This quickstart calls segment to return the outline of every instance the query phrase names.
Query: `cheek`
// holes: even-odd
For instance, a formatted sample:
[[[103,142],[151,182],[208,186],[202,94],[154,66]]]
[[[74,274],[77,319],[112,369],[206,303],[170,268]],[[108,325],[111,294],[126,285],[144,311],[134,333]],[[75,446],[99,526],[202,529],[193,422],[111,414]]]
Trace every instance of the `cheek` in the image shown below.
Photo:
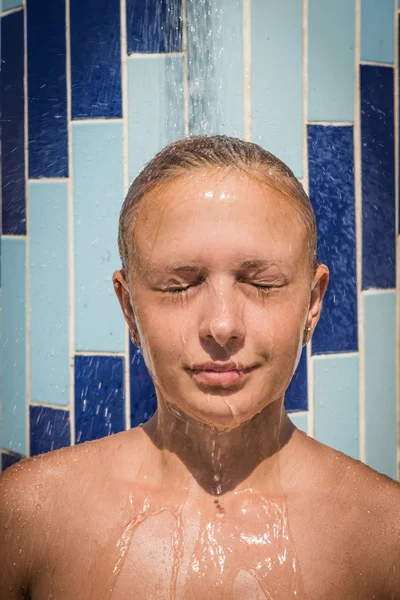
[[[253,312],[249,311],[247,321],[249,326],[256,336],[258,332],[259,337],[283,347],[294,343],[296,345],[301,333],[305,317],[307,313],[307,302],[305,297],[300,299],[293,294],[287,295],[281,294],[275,298],[271,298],[261,309]]]

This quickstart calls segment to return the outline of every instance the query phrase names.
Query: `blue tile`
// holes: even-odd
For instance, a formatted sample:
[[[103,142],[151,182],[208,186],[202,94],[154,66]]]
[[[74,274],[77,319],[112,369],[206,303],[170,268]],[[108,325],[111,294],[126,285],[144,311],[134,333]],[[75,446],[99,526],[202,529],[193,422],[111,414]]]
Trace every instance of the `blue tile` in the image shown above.
[[[6,453],[2,452],[1,455],[1,471],[5,471],[7,468],[20,461],[24,457],[20,455],[12,453]]]
[[[357,350],[357,308],[356,275],[355,203],[354,190],[353,133],[353,127],[338,127],[308,126],[309,180],[310,198],[316,214],[319,237],[318,244],[318,260],[328,265],[330,272],[330,280],[319,323],[313,336],[312,347],[313,353],[345,352]]]
[[[299,413],[293,412],[295,413],[289,413],[289,415],[288,415],[290,419],[297,428],[305,432],[306,433],[308,433],[308,413],[303,413],[297,412]]]
[[[359,359],[358,355],[350,356],[339,356],[317,357],[314,363],[314,435],[316,439],[356,459],[359,459]]]
[[[365,367],[365,439],[366,461],[369,466],[391,477],[396,479],[396,361],[396,292],[379,292],[371,294],[363,294],[365,333],[364,339]]]
[[[71,110],[73,119],[85,118],[122,117],[121,82],[121,61],[120,0],[70,0],[71,62],[71,87],[72,105]]]
[[[184,136],[183,74],[183,59],[179,57],[167,57],[161,55],[157,57],[128,58],[128,131],[129,177],[131,181],[135,178],[148,161],[152,159],[156,153],[169,143]]]
[[[25,162],[24,107],[24,34],[23,11],[19,11],[1,18],[1,52],[2,56],[1,77],[1,128],[2,150],[1,154],[2,186],[2,230],[4,234],[26,234],[25,173]]]
[[[182,4],[181,0],[145,0],[126,0],[127,41],[128,53],[154,53],[177,52],[182,51]]]
[[[188,2],[188,43],[189,97],[189,130],[191,135],[203,135],[222,134],[243,137],[244,127],[243,96],[243,9],[241,0],[213,0],[209,9],[205,9],[204,2]]]
[[[19,7],[23,5],[23,1],[21,0],[2,0],[2,10],[3,12]]]
[[[302,3],[297,0],[253,0],[251,9],[252,33],[252,126],[253,141],[261,145],[287,163],[297,177],[302,177],[303,135],[302,39]],[[237,68],[243,68],[240,61]]]
[[[36,0],[27,3],[28,82],[29,110],[28,126],[29,136],[29,178],[52,177],[68,177],[67,97],[66,82],[66,43],[65,0]]]
[[[155,389],[151,376],[149,374],[142,355],[132,343],[130,343],[130,397],[131,419],[131,428],[135,427],[149,420],[151,416],[155,413],[157,406],[157,401]]]
[[[1,417],[2,443],[2,448],[22,454],[26,454],[26,329],[26,240],[19,238],[2,238],[1,244],[2,311],[1,316],[2,347],[1,360],[1,385],[2,413]]]
[[[345,122],[354,120],[354,86],[355,64],[354,52],[355,42],[355,3],[348,0],[309,0],[308,49],[308,121],[334,121]]]
[[[117,243],[119,211],[123,201],[123,160],[122,123],[116,122],[97,121],[90,123],[72,123],[74,188],[74,251],[79,260],[75,260],[75,322],[76,350],[95,352],[125,351],[125,327],[122,313],[112,285],[112,272],[120,264]]]
[[[52,409],[52,408],[40,406],[30,406],[30,455],[32,456],[56,450],[70,445],[70,419],[68,411]]]
[[[307,385],[307,358],[306,347],[304,347],[301,355],[299,364],[290,383],[285,395],[285,407],[287,411],[304,411],[308,408]]]
[[[62,405],[69,404],[69,334],[68,259],[68,182],[53,182],[37,181],[29,183],[30,281],[30,314],[31,398],[33,402]]]
[[[362,288],[394,288],[396,284],[395,269],[395,167],[394,144],[394,68],[361,65],[360,70],[362,165],[362,233],[363,240],[362,279]]]
[[[395,13],[393,4],[393,0],[362,0],[361,7],[361,60],[386,63],[394,63],[394,21]]]
[[[153,415],[157,408],[157,400],[155,387],[146,366],[142,355],[134,345],[130,342],[130,366],[131,394],[130,398],[131,404],[131,427],[135,427],[149,420]]]
[[[75,429],[76,443],[81,443],[90,440],[98,439],[125,430],[124,393],[124,363],[122,358],[109,356],[75,356]]]

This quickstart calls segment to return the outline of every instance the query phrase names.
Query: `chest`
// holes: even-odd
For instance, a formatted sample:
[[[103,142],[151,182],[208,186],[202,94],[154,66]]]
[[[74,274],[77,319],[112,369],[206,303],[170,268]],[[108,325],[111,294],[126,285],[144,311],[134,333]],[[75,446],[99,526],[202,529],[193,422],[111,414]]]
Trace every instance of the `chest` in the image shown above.
[[[330,598],[365,597],[359,594],[361,584],[356,582],[353,562],[343,558],[343,547],[333,548],[325,536],[326,552],[321,551],[321,540],[315,540],[315,531],[309,541],[306,529],[295,526],[293,531],[286,510],[270,505],[232,519],[227,515],[216,513],[211,516],[200,511],[158,508],[126,515],[111,527],[101,530],[93,521],[59,532],[57,540],[48,554],[45,567],[38,578],[32,596],[33,600],[46,597],[67,600],[74,598],[106,600],[195,599],[236,600],[263,599],[280,600],[327,597],[328,589]],[[356,596],[346,592],[355,586],[358,591]]]

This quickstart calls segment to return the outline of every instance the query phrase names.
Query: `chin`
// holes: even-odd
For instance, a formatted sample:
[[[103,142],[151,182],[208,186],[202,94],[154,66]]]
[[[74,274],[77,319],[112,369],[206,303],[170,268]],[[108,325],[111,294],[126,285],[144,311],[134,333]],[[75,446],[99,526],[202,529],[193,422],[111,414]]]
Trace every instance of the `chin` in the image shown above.
[[[262,410],[262,406],[258,410],[254,410],[254,406],[248,406],[248,410],[244,410],[243,401],[240,401],[240,394],[235,395],[232,391],[227,390],[223,390],[219,393],[215,392],[207,394],[201,394],[201,398],[193,398],[193,402],[187,403],[180,407],[180,411],[189,417],[200,423],[206,425],[214,430],[222,433],[232,431],[249,421]]]

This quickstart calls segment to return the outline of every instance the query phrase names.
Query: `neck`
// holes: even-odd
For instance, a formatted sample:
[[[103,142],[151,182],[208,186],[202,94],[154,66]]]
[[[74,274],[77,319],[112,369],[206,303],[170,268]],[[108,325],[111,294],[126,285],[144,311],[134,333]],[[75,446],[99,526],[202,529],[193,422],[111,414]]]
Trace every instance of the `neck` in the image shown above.
[[[153,417],[143,428],[154,444],[162,453],[162,466],[166,476],[170,475],[173,481],[183,481],[189,473],[208,494],[220,495],[239,487],[254,488],[267,487],[272,490],[279,486],[279,457],[292,434],[294,427],[287,418],[284,410],[282,397],[267,406],[251,420],[228,432],[220,432],[175,410],[171,411],[163,402],[159,402],[158,410]]]

